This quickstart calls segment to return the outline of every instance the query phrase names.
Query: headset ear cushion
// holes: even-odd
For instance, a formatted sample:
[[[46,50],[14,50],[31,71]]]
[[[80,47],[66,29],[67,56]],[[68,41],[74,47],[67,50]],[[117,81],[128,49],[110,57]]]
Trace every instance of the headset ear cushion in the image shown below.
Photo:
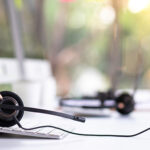
[[[12,92],[8,91],[4,91],[0,92],[0,94],[3,96],[1,97],[6,97],[7,96],[11,97],[16,100],[16,101],[18,104],[18,106],[22,106],[23,107],[24,106],[22,101],[20,97],[16,94]],[[15,125],[16,123],[16,121],[14,120],[9,120],[2,118],[0,118],[0,126],[3,127],[10,127]],[[18,120],[19,121],[22,119],[24,112],[23,110],[19,110],[19,111],[16,117]]]
[[[117,106],[117,111],[123,115],[126,115],[130,113],[134,110],[135,103],[132,96],[127,93],[124,93],[122,94],[116,98]],[[121,109],[119,106],[119,104],[122,104],[123,106]]]

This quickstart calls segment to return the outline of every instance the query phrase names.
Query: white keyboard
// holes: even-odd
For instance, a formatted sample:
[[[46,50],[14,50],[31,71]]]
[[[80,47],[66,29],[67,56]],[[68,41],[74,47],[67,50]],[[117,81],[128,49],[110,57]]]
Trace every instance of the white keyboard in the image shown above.
[[[8,127],[10,128],[4,127],[0,127],[0,134],[3,133],[5,133],[17,135],[26,136],[35,137],[42,138],[57,139],[61,139],[65,137],[68,133],[61,131],[57,129],[49,128],[44,128],[32,130],[24,130],[20,128],[16,125],[13,127]],[[29,120],[27,121],[22,122],[24,123],[20,123],[24,126],[22,127],[28,127],[30,124],[30,127],[40,126],[41,125],[40,122],[35,124],[35,120],[34,123],[34,125],[31,125],[31,119],[29,122]],[[71,126],[70,125],[66,127],[66,123],[65,125],[61,124],[62,129],[64,126],[66,130],[67,127],[67,130],[71,131],[75,128]],[[48,124],[44,123],[46,124],[44,125],[48,125]],[[53,125],[55,126],[54,123]],[[56,126],[58,127],[57,124]],[[49,126],[50,125],[51,125],[50,123]],[[32,121],[33,123],[33,120]]]

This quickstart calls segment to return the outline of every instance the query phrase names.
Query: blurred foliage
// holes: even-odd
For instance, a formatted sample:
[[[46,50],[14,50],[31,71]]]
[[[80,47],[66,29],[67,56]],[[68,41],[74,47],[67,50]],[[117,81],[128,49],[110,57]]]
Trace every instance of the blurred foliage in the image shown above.
[[[23,8],[23,1],[21,0],[14,0],[16,8],[21,9]]]
[[[13,55],[12,46],[13,48],[12,44],[10,32],[7,18],[6,17],[4,3],[3,5],[2,0],[0,2],[0,30],[1,28],[0,33],[0,56],[3,57],[7,57],[5,56],[10,57],[14,56]]]
[[[117,23],[119,27],[119,49],[121,53],[121,68],[119,68],[123,73],[122,78],[125,78],[125,83],[120,86],[128,85],[135,75],[137,64],[143,69],[141,74],[143,74],[142,83],[144,87],[150,87],[150,85],[145,81],[149,79],[150,53],[150,24],[149,20],[150,16],[150,7],[149,5],[144,9],[137,13],[133,13],[128,7],[128,0],[121,0],[117,7],[115,7],[115,0],[75,0],[71,1],[51,0],[15,0],[15,4],[21,25],[22,31],[22,37],[25,49],[25,53],[26,57],[35,58],[54,58],[54,67],[58,67],[57,62],[60,63],[60,54],[64,51],[70,49],[71,52],[76,53],[79,58],[71,61],[68,66],[63,66],[68,72],[71,77],[80,66],[88,65],[96,68],[108,76],[108,69],[111,68],[110,54],[113,43],[115,23]],[[7,15],[3,0],[0,0],[0,57],[13,57],[14,55],[12,42]],[[141,67],[137,62],[135,55],[140,53],[142,63]]]
[[[12,85],[10,84],[0,84],[0,90],[3,91],[11,91],[12,89]]]

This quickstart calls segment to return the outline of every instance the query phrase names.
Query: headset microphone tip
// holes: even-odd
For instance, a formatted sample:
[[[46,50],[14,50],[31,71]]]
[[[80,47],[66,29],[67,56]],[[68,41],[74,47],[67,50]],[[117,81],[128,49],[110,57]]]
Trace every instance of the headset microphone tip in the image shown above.
[[[75,116],[74,119],[75,120],[81,122],[85,122],[86,121],[84,117]]]

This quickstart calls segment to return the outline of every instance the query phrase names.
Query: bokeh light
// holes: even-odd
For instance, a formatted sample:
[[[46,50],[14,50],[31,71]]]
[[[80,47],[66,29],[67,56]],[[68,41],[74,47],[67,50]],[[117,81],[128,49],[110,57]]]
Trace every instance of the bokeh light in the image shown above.
[[[108,25],[112,23],[115,19],[115,13],[114,9],[110,6],[106,6],[102,8],[99,15],[100,20],[103,24]]]
[[[150,5],[150,0],[130,0],[128,6],[129,10],[134,13],[137,13],[143,10],[148,7],[149,3]]]

